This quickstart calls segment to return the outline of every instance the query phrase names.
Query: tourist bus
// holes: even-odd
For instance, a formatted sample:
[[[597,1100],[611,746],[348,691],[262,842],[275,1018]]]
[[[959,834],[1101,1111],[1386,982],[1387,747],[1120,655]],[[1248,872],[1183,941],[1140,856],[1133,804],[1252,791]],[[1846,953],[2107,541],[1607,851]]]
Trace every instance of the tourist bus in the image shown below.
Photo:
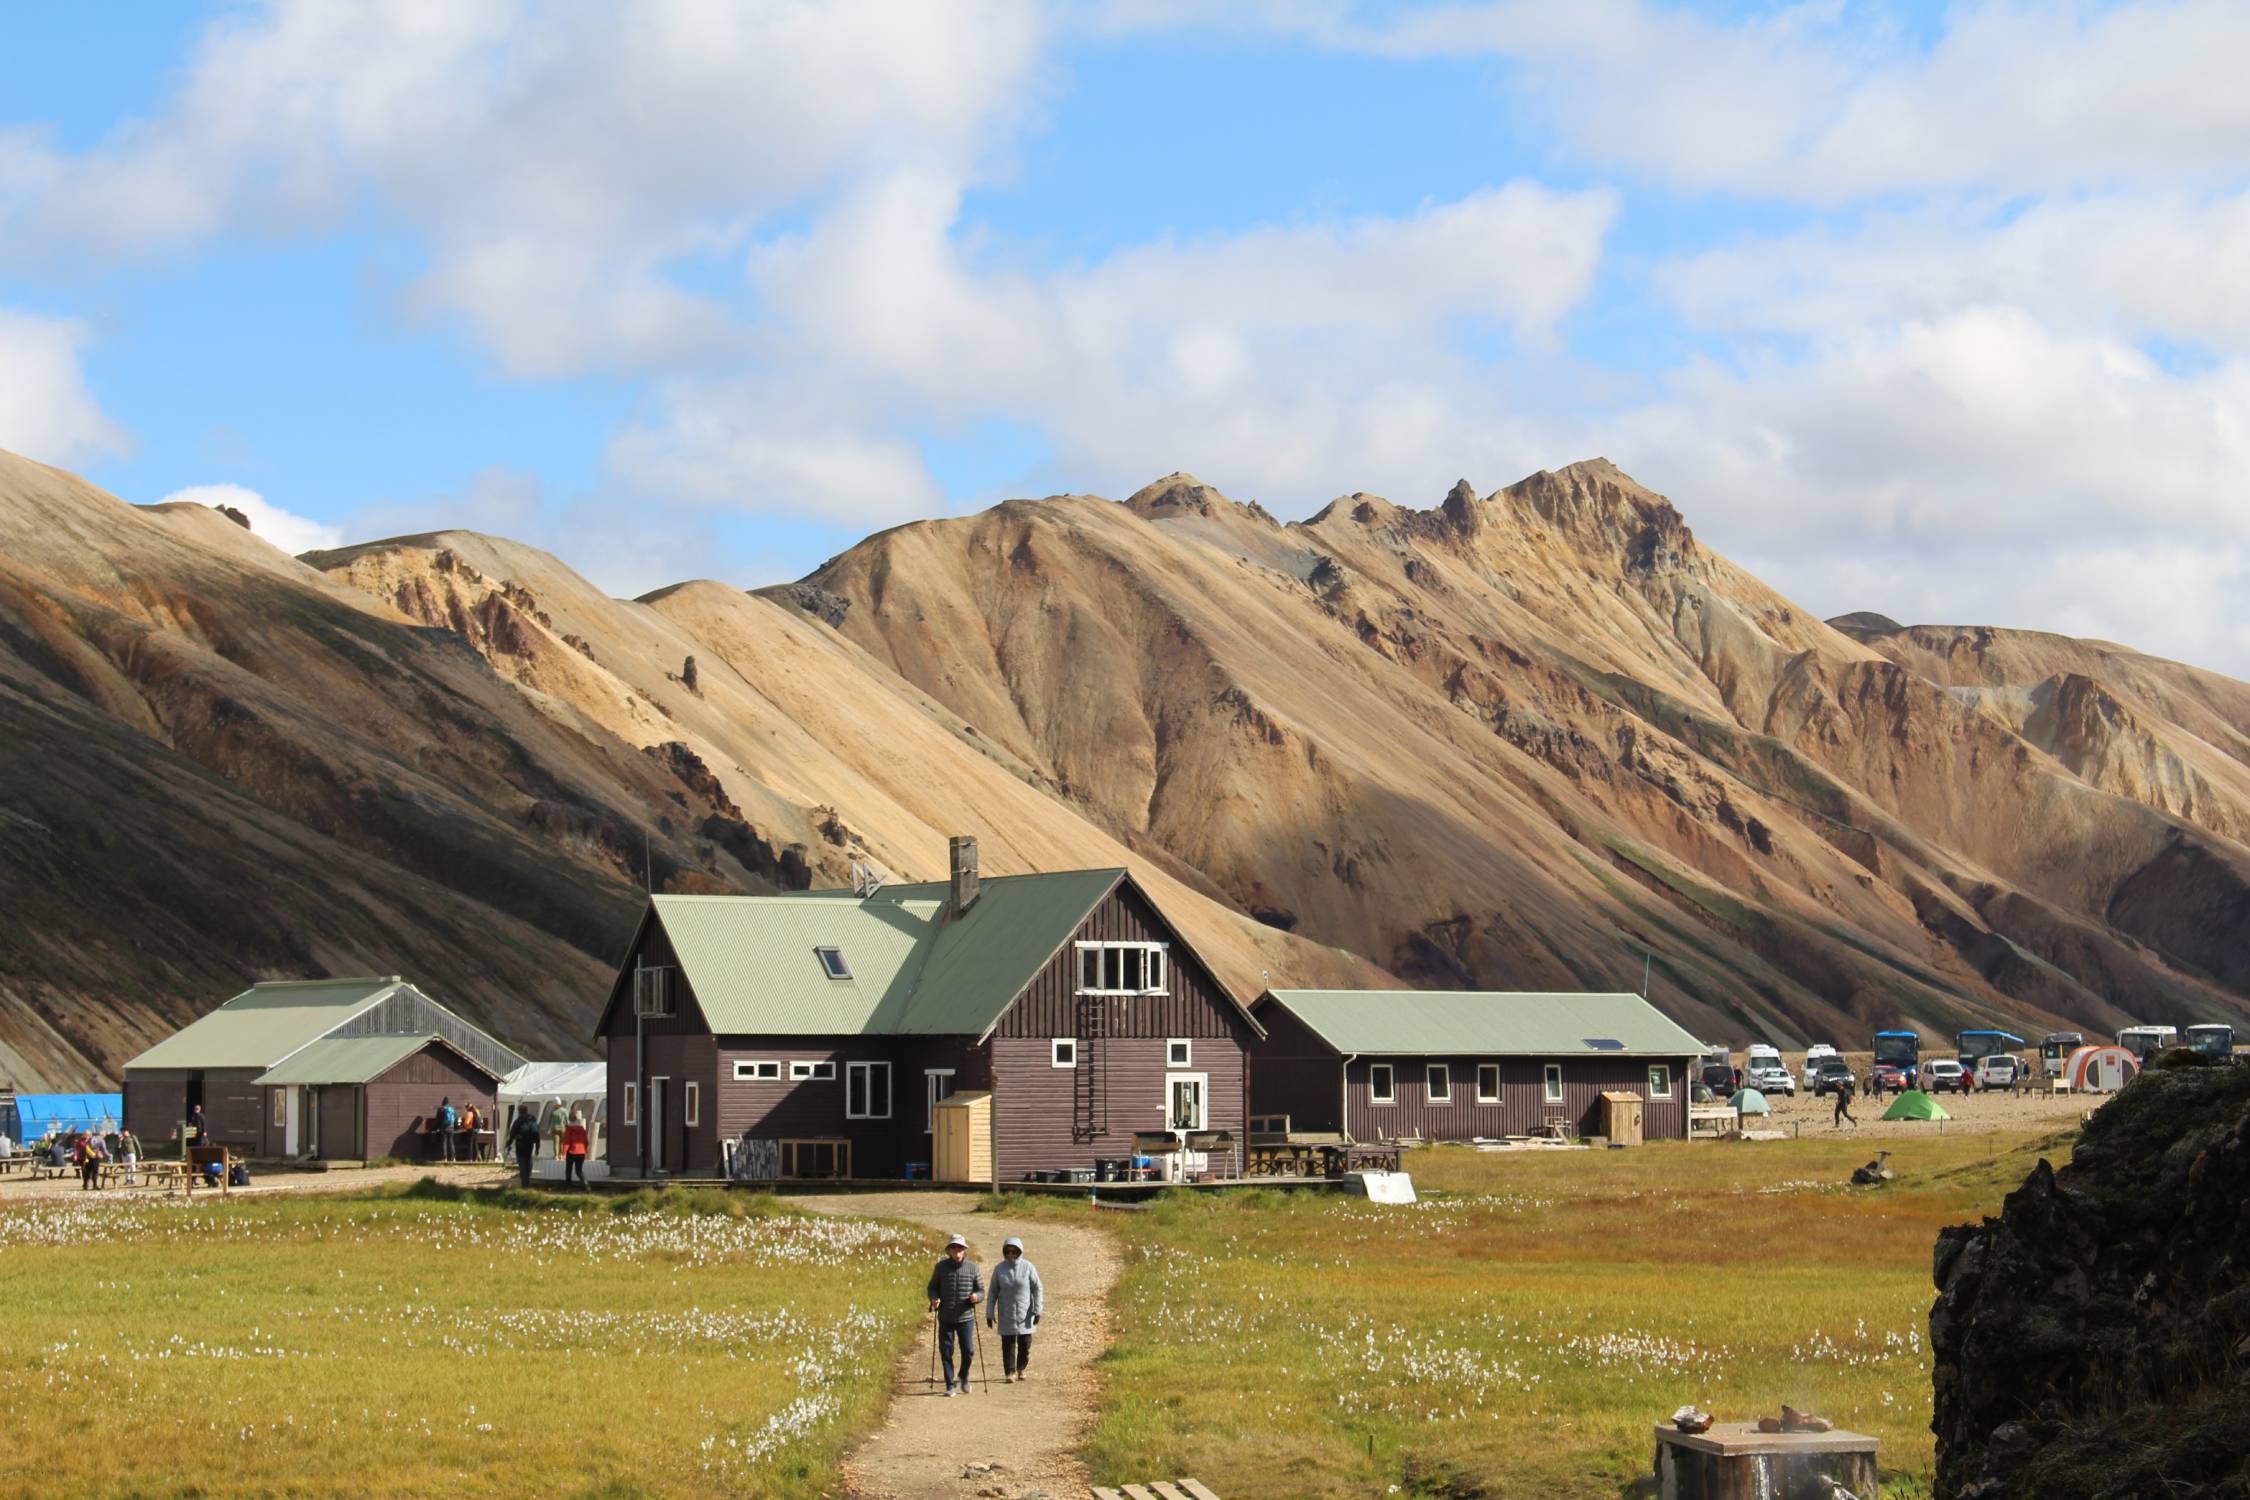
[[[1875,1032],[1873,1039],[1873,1061],[1876,1066],[1891,1066],[1899,1069],[1908,1088],[1916,1087],[1920,1036],[1912,1030],[1892,1030]]]
[[[2117,1035],[2117,1044],[2132,1052],[2137,1060],[2145,1066],[2154,1055],[2178,1045],[2178,1029],[2168,1025],[2143,1025],[2123,1028]]]
[[[2050,1078],[2061,1077],[2070,1054],[2085,1043],[2081,1032],[2048,1032],[2042,1039],[2039,1049],[2043,1074]]]
[[[2013,1054],[2026,1046],[2025,1038],[2004,1031],[1989,1029],[1971,1029],[1957,1033],[1957,1057],[1965,1070],[1973,1071],[1984,1057],[2002,1054]]]
[[[2184,1045],[2201,1054],[2222,1062],[2231,1062],[2233,1058],[2234,1030],[2229,1024],[2207,1023],[2188,1026],[2184,1034]]]

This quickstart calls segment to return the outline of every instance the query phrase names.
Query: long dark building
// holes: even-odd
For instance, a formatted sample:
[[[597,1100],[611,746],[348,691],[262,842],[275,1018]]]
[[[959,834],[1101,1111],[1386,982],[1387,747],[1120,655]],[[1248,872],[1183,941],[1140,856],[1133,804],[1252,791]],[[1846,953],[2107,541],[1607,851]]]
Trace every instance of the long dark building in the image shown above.
[[[1246,1049],[1259,1028],[1124,869],[1104,869],[980,878],[974,839],[954,839],[949,881],[756,897],[660,895],[650,899],[596,1029],[609,1064],[609,1163],[615,1172],[689,1175],[895,1177],[917,1162],[941,1177],[999,1184],[1133,1155],[1134,1132],[1226,1132],[1243,1141],[1246,1121]],[[942,1105],[949,1099],[975,1138],[950,1169],[937,1146]]]
[[[1573,1136],[1604,1133],[1604,1093],[1631,1093],[1645,1100],[1643,1130],[1646,1139],[1685,1138],[1690,1067],[1703,1046],[1638,995],[1626,993],[1554,993],[1278,990],[1262,995],[1254,1011],[1265,1033],[1253,1048],[1252,1115],[1261,1119],[1286,1117],[1292,1133],[1334,1133],[1359,1142],[1408,1139],[1451,1141],[1539,1134],[1558,1124]]]

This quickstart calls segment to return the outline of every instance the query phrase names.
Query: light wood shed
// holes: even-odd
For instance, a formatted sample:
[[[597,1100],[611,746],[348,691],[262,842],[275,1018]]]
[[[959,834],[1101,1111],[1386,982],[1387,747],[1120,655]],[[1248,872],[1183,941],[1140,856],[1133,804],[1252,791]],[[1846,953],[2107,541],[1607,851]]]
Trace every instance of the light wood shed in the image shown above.
[[[958,1093],[938,1102],[934,1109],[933,1178],[938,1181],[970,1183],[990,1183],[994,1180],[992,1141],[992,1096],[987,1090]]]
[[[1601,1095],[1605,1134],[1612,1144],[1640,1145],[1644,1138],[1644,1099],[1634,1092],[1604,1091]]]

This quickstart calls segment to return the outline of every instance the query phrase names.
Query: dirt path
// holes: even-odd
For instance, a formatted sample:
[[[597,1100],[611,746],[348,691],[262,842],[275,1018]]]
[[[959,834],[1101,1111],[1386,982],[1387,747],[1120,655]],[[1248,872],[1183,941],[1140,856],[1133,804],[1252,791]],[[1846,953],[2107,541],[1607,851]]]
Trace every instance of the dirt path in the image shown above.
[[[1108,1344],[1107,1298],[1122,1268],[1114,1242],[1097,1230],[973,1213],[974,1196],[933,1191],[875,1196],[791,1196],[791,1205],[827,1213],[903,1219],[931,1228],[930,1259],[933,1267],[948,1233],[960,1232],[970,1240],[970,1257],[989,1273],[1006,1236],[1020,1236],[1043,1281],[1045,1306],[1028,1383],[1002,1384],[998,1343],[977,1325],[991,1389],[979,1382],[967,1398],[946,1399],[929,1383],[931,1360],[927,1331],[897,1365],[897,1395],[883,1425],[848,1457],[843,1473],[851,1494],[862,1500],[918,1500],[974,1496],[1014,1500],[1074,1500],[1089,1493],[1086,1472],[1074,1454],[1095,1413],[1092,1361]]]

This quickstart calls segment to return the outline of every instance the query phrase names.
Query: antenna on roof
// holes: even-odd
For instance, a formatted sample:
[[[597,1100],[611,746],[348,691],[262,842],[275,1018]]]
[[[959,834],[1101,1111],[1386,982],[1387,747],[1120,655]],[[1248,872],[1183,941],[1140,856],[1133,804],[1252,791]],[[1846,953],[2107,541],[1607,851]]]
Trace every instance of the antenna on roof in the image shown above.
[[[653,877],[651,844],[649,831],[644,825],[644,883],[645,893],[653,895]]]
[[[875,895],[885,882],[883,878],[867,860],[854,860],[850,866],[851,888],[855,897],[865,898]]]
[[[1647,998],[1653,954],[1648,950],[1644,949],[1644,977],[1640,992],[1641,998]]]

